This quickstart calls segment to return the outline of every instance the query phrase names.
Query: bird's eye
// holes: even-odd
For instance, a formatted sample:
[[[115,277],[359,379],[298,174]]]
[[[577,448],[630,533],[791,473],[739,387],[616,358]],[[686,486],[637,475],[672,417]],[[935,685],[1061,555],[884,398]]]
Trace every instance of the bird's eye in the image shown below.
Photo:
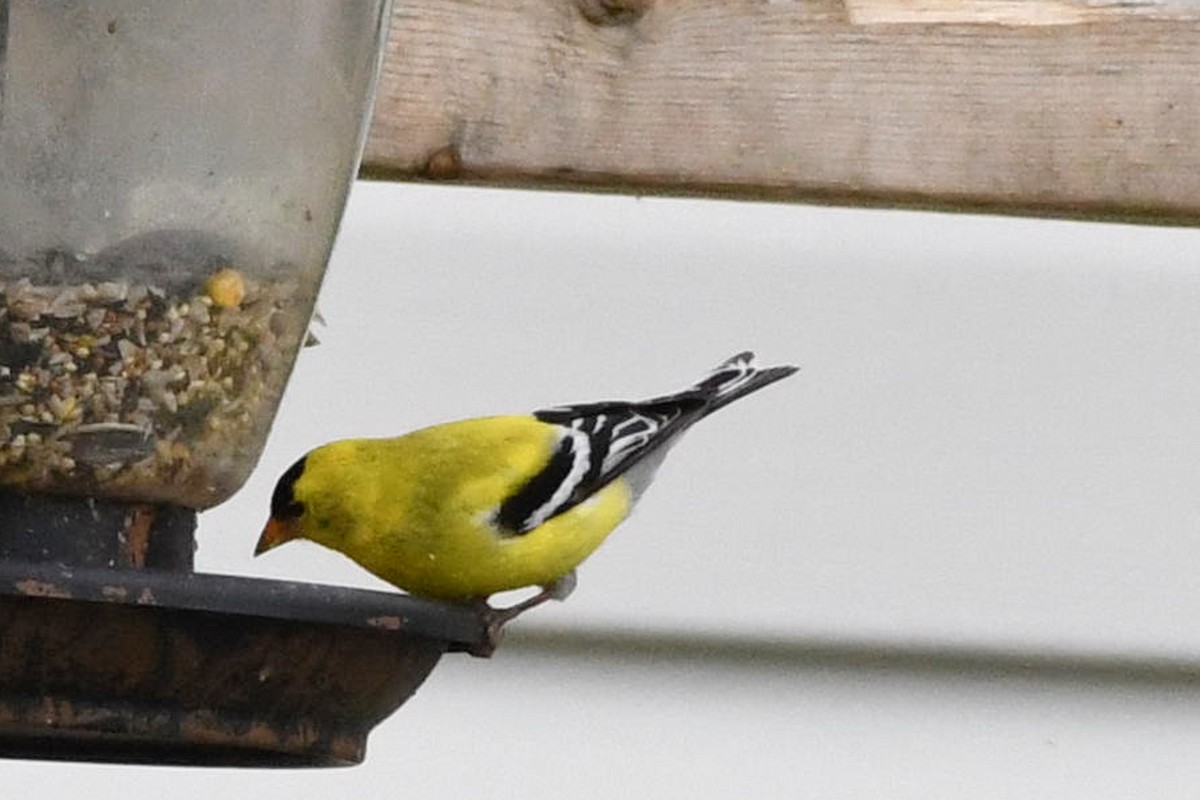
[[[280,478],[273,493],[271,503],[271,516],[280,521],[299,518],[304,512],[304,505],[296,499],[294,492],[294,485],[304,471],[306,457],[302,457],[289,468]]]

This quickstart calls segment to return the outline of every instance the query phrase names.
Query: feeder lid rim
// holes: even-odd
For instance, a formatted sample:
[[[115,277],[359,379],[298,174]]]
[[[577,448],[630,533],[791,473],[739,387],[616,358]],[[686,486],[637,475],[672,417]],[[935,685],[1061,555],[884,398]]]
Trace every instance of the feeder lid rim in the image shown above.
[[[473,609],[397,593],[321,584],[203,573],[147,569],[84,567],[0,559],[0,596],[41,597],[153,607],[386,630],[422,636],[447,642],[451,651],[471,650],[486,638],[485,624]]]

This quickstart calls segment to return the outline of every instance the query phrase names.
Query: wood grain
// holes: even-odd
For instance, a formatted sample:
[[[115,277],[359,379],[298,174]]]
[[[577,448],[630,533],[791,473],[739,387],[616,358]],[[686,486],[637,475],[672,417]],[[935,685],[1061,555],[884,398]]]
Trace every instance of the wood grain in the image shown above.
[[[410,0],[397,4],[364,163],[363,176],[654,193],[678,193],[852,204],[896,205],[1200,223],[1200,4],[1063,0],[812,0]],[[609,25],[595,23],[597,10],[614,9]]]

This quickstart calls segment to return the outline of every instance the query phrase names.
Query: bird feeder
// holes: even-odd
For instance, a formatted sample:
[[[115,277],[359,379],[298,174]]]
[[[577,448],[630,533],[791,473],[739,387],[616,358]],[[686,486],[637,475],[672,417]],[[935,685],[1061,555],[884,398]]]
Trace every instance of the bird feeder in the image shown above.
[[[483,634],[473,613],[397,595],[193,572],[195,513],[226,500],[246,480],[261,451],[307,326],[361,149],[387,20],[387,0],[148,3],[131,0],[0,0],[0,756],[190,764],[335,764],[361,761],[368,730],[407,698],[447,649],[470,649]]]

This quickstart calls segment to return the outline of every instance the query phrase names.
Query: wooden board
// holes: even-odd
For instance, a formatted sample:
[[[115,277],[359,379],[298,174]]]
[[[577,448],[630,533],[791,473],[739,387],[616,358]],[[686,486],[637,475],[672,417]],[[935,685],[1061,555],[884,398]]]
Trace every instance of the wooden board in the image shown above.
[[[427,178],[489,184],[591,188],[599,190],[996,211],[1200,223],[1200,3],[1090,2],[1083,0],[657,0],[408,0],[397,3],[364,164],[363,176],[400,180]]]

